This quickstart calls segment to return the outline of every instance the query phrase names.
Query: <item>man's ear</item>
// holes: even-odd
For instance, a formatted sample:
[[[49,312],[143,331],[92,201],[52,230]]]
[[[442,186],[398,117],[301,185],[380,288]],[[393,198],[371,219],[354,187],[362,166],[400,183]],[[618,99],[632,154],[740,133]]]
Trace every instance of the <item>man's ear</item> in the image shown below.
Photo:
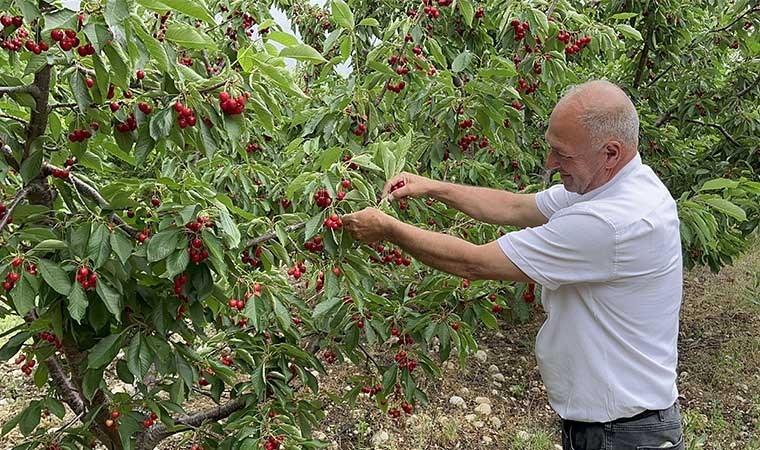
[[[619,141],[612,140],[607,142],[604,149],[605,154],[606,158],[606,164],[608,168],[613,168],[619,163],[623,156],[623,148]]]

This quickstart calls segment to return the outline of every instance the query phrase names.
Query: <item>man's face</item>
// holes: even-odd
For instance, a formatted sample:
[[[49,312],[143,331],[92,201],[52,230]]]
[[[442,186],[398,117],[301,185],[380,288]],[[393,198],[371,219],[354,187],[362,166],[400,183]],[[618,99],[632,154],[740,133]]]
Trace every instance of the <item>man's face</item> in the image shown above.
[[[599,186],[605,163],[605,152],[600,151],[600,148],[591,148],[592,144],[589,134],[573,115],[571,107],[557,108],[552,114],[545,137],[550,148],[546,164],[547,170],[558,170],[563,183],[567,191],[583,194]]]

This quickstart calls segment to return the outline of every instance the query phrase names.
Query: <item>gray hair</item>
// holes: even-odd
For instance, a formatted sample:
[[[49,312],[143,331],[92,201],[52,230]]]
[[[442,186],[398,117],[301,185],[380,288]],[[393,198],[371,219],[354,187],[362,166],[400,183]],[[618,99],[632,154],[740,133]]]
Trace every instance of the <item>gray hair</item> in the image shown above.
[[[608,140],[617,140],[625,148],[637,149],[640,121],[635,107],[630,99],[620,87],[606,80],[593,80],[570,88],[562,99],[572,97],[577,98],[582,106],[582,111],[579,120],[589,133],[593,144],[595,148]],[[592,105],[584,101],[589,90],[600,91],[604,94],[604,101],[596,102]],[[616,90],[620,95],[614,95]]]

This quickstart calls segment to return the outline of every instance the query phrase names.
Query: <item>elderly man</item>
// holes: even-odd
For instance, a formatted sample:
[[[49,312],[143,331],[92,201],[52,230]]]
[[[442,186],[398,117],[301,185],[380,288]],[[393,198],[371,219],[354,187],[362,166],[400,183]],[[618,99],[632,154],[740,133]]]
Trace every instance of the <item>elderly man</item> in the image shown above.
[[[539,368],[548,393],[549,403],[562,419],[564,449],[590,449],[635,450],[654,448],[679,449],[684,448],[676,385],[678,319],[682,293],[682,263],[678,215],[675,202],[663,184],[637,153],[639,120],[634,104],[620,88],[606,81],[592,81],[571,89],[553,109],[545,136],[550,148],[546,169],[559,171],[563,183],[532,195],[441,182],[405,172],[387,182],[382,195],[392,200],[407,197],[433,197],[483,222],[524,227],[488,244],[475,245],[454,237],[417,228],[371,208],[343,217],[344,226],[355,238],[365,242],[389,240],[428,266],[466,278],[534,282],[542,285],[542,303],[548,317],[537,335],[535,349]],[[390,187],[403,180],[405,186],[389,194]]]

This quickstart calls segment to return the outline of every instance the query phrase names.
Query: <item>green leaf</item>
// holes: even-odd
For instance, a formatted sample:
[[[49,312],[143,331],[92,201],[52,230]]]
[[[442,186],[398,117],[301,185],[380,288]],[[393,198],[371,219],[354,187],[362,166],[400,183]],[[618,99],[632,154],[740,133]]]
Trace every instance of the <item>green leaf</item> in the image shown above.
[[[97,370],[89,370],[85,371],[83,378],[82,385],[82,392],[86,399],[91,400],[100,387],[100,385],[103,379],[104,368]]]
[[[95,227],[91,235],[91,238],[88,243],[88,250],[87,248],[88,257],[94,261],[94,267],[97,268],[101,267],[109,258],[111,250],[109,235],[110,233],[107,226],[101,223],[102,224],[92,225]]]
[[[85,113],[92,102],[89,92],[81,75],[76,71],[71,73],[69,79],[71,88],[78,107],[81,113]]]
[[[206,49],[211,51],[215,50],[216,46],[214,42],[204,33],[189,25],[178,22],[172,22],[167,27],[165,35],[166,40],[175,43],[181,47],[195,49]]]
[[[739,221],[747,221],[746,213],[744,210],[735,204],[727,200],[720,198],[707,198],[702,201],[710,206],[719,211]]]
[[[272,40],[281,44],[287,47],[299,45],[299,42],[297,38],[291,34],[280,31],[272,31],[266,36],[268,40]],[[247,48],[250,49],[250,47]]]
[[[221,203],[218,203],[220,224],[226,240],[228,247],[232,248],[236,248],[240,242],[241,238],[240,232],[237,226],[227,210]]]
[[[161,3],[174,9],[188,16],[202,20],[209,24],[216,24],[212,16],[204,4],[195,0],[160,0]]]
[[[625,36],[629,38],[632,38],[639,41],[643,40],[641,33],[637,30],[631,26],[626,24],[618,24],[613,26]]]
[[[611,19],[620,20],[626,20],[635,17],[639,15],[638,13],[625,12],[623,13],[618,13],[611,16]]]
[[[38,267],[44,281],[57,292],[62,295],[68,295],[71,291],[71,283],[69,280],[69,276],[55,263],[46,259],[38,259]]]
[[[32,254],[44,253],[57,250],[62,250],[67,248],[67,244],[65,242],[55,239],[47,239],[40,242],[28,252]]]
[[[153,113],[150,122],[150,136],[154,141],[158,141],[166,137],[170,134],[174,120],[172,112],[172,108],[168,108]]]
[[[313,217],[306,223],[305,228],[305,240],[307,240],[314,236],[318,231],[322,225],[324,220],[324,212],[320,212]]]
[[[27,331],[20,331],[9,339],[0,349],[0,361],[7,361],[17,353],[22,347],[25,342],[33,336]]]
[[[105,304],[109,312],[114,315],[118,321],[121,321],[121,313],[123,309],[122,296],[113,288],[106,284],[101,278],[96,285],[96,291]]]
[[[133,245],[129,238],[128,238],[122,233],[117,231],[110,234],[110,241],[111,247],[113,251],[118,257],[122,264],[126,264],[131,254],[133,249]]]
[[[72,253],[76,256],[84,257],[87,249],[91,226],[90,223],[84,223],[76,230],[70,235],[70,248]]]
[[[458,4],[460,8],[462,14],[468,27],[472,27],[472,23],[474,14],[474,9],[472,3],[468,0],[458,0]]]
[[[549,31],[549,23],[547,18],[544,12],[539,10],[535,8],[530,8],[528,19],[531,26],[535,35],[543,37],[548,35]]]
[[[167,260],[167,276],[172,278],[181,273],[186,269],[189,262],[189,256],[188,252],[184,249],[180,249],[175,251]]]
[[[176,228],[171,229],[160,232],[150,237],[148,241],[147,252],[148,261],[153,262],[161,260],[170,255],[177,247],[180,241],[184,236],[182,231]]]
[[[85,314],[88,304],[88,300],[83,289],[79,283],[74,283],[68,295],[67,303],[67,308],[72,318],[80,323]]]
[[[332,7],[331,9],[333,18],[337,24],[346,29],[353,30],[355,22],[354,15],[347,3],[342,0],[332,0]]]
[[[123,338],[123,331],[122,333],[109,335],[99,341],[89,352],[87,362],[87,367],[91,369],[98,369],[106,366],[115,358],[122,346]]]
[[[125,90],[129,88],[129,80],[131,72],[120,49],[115,41],[114,41],[103,49],[108,58],[111,66],[111,79],[115,85]]]
[[[299,44],[297,45],[283,48],[280,52],[279,57],[292,58],[297,60],[306,61],[317,63],[322,63],[327,61],[317,50],[310,46],[305,44]]]
[[[707,181],[703,184],[699,191],[720,190],[728,188],[736,188],[739,184],[738,182],[733,180],[722,178],[718,178]]]
[[[469,65],[473,55],[469,51],[464,51],[458,55],[452,63],[452,72],[456,73],[461,72],[466,69],[467,69]]]
[[[129,7],[127,1],[128,0],[107,0],[105,6],[105,20],[109,27],[120,27],[123,23],[130,15]]]
[[[10,295],[13,300],[13,303],[19,316],[23,317],[24,316],[35,307],[36,292],[26,277],[31,276],[24,272],[14,288],[10,291]]]
[[[151,57],[151,62],[155,63],[161,72],[169,72],[170,64],[166,51],[166,50],[161,42],[154,38],[142,28],[144,26],[140,23],[134,24],[132,28],[148,51]]]
[[[365,17],[367,18],[362,19],[358,25],[361,26],[368,26],[379,27],[380,23],[376,19],[369,17]]]
[[[33,145],[33,149],[30,155],[25,159],[23,161],[20,168],[20,173],[26,185],[33,179],[40,176],[41,166],[42,166],[43,152],[41,146]]]

